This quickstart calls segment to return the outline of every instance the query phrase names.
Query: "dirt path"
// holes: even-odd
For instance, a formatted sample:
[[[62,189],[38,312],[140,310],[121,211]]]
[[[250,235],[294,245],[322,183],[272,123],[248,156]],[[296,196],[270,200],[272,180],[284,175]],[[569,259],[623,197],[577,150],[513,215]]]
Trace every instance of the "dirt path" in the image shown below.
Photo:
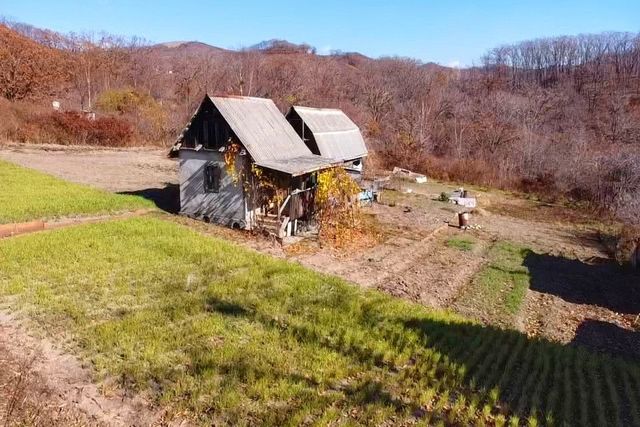
[[[382,242],[371,247],[340,253],[325,249],[317,248],[306,253],[291,255],[287,257],[308,267],[325,273],[337,275],[362,286],[383,289],[395,295],[401,295],[416,300],[425,302],[425,277],[420,279],[422,290],[417,288],[412,293],[402,281],[402,278],[410,275],[411,271],[421,266],[429,266],[430,262],[424,262],[430,255],[437,252],[439,237],[448,227],[444,220],[449,216],[438,212],[428,215],[397,207],[394,208],[374,203],[373,207],[365,208],[366,213],[375,217],[375,223],[385,237]],[[422,272],[415,272],[412,276],[413,281],[417,281]]]
[[[536,253],[526,262],[531,279],[526,301],[521,313],[525,324],[525,330],[530,337],[539,335],[563,343],[570,343],[589,347],[602,352],[607,352],[635,358],[640,357],[640,335],[638,331],[637,316],[640,311],[640,277],[632,272],[621,269],[611,261],[599,259],[595,260],[584,260],[546,253]]]
[[[49,340],[29,335],[26,328],[12,315],[0,310],[0,358],[4,370],[7,365],[12,364],[15,368],[22,367],[19,376],[20,380],[6,383],[4,388],[0,388],[0,397],[4,394],[9,397],[17,395],[28,412],[14,415],[23,417],[44,416],[36,425],[91,425],[134,426],[185,425],[178,422],[167,419],[165,412],[154,409],[149,402],[139,395],[131,397],[119,390],[113,391],[108,397],[101,393],[99,385],[93,382],[90,369],[86,368],[80,360],[58,349]],[[34,401],[27,400],[34,397],[39,397]]]
[[[473,253],[464,252],[446,246],[446,240],[459,233],[447,227],[430,241],[428,248],[416,258],[412,260],[408,267],[387,276],[384,281],[378,283],[378,288],[391,294],[409,299],[431,307],[440,308],[447,308],[465,285],[481,267],[485,260],[483,255],[485,250],[484,243]]]
[[[167,150],[138,148],[132,149],[99,149],[92,147],[82,147],[50,145],[8,144],[0,146],[0,158],[27,167],[33,168],[73,182],[82,183],[115,192],[129,192],[156,189],[160,190],[171,184],[177,184],[177,161],[167,158]]]
[[[640,310],[640,276],[620,268],[611,257],[595,230],[561,223],[532,221],[496,214],[478,219],[486,231],[501,239],[509,240],[534,250],[524,262],[529,272],[530,282],[525,301],[519,314],[517,327],[531,336],[541,336],[561,343],[585,346],[598,351],[636,358],[640,356],[640,335],[636,318]]]

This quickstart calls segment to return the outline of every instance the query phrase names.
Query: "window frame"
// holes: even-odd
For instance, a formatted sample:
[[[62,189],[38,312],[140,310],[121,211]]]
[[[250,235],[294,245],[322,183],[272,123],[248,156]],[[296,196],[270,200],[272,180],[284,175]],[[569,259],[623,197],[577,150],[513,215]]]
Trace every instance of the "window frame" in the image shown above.
[[[209,162],[205,164],[203,173],[204,183],[204,192],[207,194],[215,193],[219,193],[220,191],[222,176],[222,170],[219,164],[215,162]]]

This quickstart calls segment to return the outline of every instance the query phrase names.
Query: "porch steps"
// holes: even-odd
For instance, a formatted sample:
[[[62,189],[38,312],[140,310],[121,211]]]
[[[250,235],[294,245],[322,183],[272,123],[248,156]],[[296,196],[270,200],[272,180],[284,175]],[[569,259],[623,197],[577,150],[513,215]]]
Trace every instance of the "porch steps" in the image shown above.
[[[286,227],[288,223],[288,217],[285,216],[281,217],[281,221],[279,222],[277,216],[267,215],[261,215],[257,217],[257,222],[258,228],[264,232],[279,238],[283,238],[286,232]]]

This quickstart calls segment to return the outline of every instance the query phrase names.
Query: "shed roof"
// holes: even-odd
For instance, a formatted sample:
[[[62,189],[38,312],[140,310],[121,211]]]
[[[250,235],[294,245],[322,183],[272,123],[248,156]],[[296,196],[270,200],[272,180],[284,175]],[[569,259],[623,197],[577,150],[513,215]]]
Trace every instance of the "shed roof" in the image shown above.
[[[298,175],[333,166],[339,160],[315,155],[311,152],[275,105],[271,99],[237,96],[215,96],[211,97],[207,95],[251,156],[257,165],[294,175]],[[181,142],[185,132],[176,141]],[[200,107],[194,115],[191,120],[199,113]]]
[[[361,133],[357,126],[345,113],[338,109],[316,108],[297,106],[291,107],[300,117],[308,127],[313,134],[321,155],[343,161],[353,160],[367,155],[367,149]]]
[[[328,168],[339,164],[340,162],[334,160],[330,161],[323,157],[313,154],[307,154],[309,155],[300,156],[292,158],[268,160],[261,163],[258,165],[266,168],[276,170],[296,176],[311,172]]]

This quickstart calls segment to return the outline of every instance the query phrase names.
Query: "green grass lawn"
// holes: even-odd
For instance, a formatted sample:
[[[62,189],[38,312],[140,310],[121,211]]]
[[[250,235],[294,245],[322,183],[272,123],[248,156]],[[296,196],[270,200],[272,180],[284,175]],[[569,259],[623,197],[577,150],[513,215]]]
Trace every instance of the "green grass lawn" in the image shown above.
[[[457,249],[464,252],[471,252],[477,246],[477,241],[473,238],[465,236],[460,237],[452,237],[446,240],[445,244],[451,248]]]
[[[50,219],[62,217],[103,213],[109,213],[153,207],[153,203],[140,197],[125,195],[119,195],[77,184],[71,183],[37,171],[25,168],[0,160],[0,224],[25,221],[37,219]]]
[[[491,247],[488,254],[489,261],[463,290],[456,301],[456,306],[464,313],[474,313],[475,317],[489,317],[492,323],[504,326],[513,325],[513,317],[519,312],[529,287],[530,277],[528,269],[523,264],[526,256],[530,250],[507,242],[498,242]],[[462,250],[472,250],[472,244],[460,241],[450,244],[451,240],[446,243]]]
[[[187,228],[152,216],[70,227],[0,241],[0,301],[34,321],[50,337],[72,336],[75,350],[94,365],[98,378],[115,378],[126,388],[149,392],[160,403],[192,415],[201,424],[264,425],[395,425],[412,423],[458,425],[504,425],[505,421],[525,423],[533,412],[538,422],[628,424],[639,421],[640,375],[639,364],[593,354],[541,340],[531,340],[518,332],[484,327],[448,313],[434,311],[373,291],[365,291],[335,278],[315,273],[295,264],[261,255],[221,240],[204,237]]]

